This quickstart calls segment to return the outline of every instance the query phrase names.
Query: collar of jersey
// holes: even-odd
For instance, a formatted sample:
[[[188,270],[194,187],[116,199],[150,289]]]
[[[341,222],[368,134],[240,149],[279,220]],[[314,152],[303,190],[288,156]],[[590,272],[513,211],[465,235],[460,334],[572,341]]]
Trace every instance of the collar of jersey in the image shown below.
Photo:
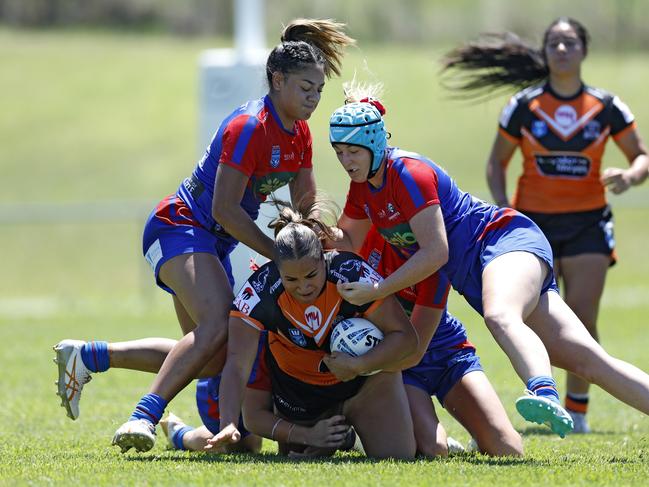
[[[584,82],[582,82],[578,91],[574,95],[568,96],[564,96],[560,95],[553,90],[549,81],[546,81],[545,91],[549,92],[552,96],[559,100],[566,101],[571,101],[578,98],[583,92],[585,88]]]
[[[368,180],[367,183],[370,189],[370,192],[374,193],[379,192],[385,187],[387,180],[387,175],[388,167],[393,161],[391,157],[391,154],[395,148],[393,147],[388,147],[386,150],[386,154],[384,157],[384,162],[385,166],[383,175],[383,179],[382,184],[378,187],[374,187]]]
[[[270,97],[267,94],[264,98],[264,102],[272,116],[278,125],[283,131],[292,136],[296,135],[294,131],[289,130],[284,127],[282,122],[278,115]]]

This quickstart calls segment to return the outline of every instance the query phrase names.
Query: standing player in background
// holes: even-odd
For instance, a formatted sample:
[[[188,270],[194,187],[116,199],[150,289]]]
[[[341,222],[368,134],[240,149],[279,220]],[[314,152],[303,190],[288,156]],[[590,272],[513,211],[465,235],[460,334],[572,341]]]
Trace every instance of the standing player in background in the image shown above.
[[[483,316],[490,331],[511,362],[530,394],[515,401],[518,411],[529,421],[548,424],[560,437],[572,430],[573,420],[561,405],[550,363],[588,379],[623,401],[649,415],[649,376],[639,369],[608,355],[592,337],[560,296],[553,277],[552,251],[546,237],[531,220],[513,209],[489,205],[462,191],[440,166],[420,155],[389,146],[382,116],[385,110],[379,101],[366,97],[372,90],[353,89],[348,92],[348,103],[335,111],[330,118],[330,140],[340,162],[351,180],[344,212],[339,221],[343,248],[360,248],[371,225],[375,225],[387,241],[397,247],[407,260],[401,267],[376,286],[358,282],[341,285],[340,294],[351,303],[360,304],[377,299],[418,283],[438,270],[445,274],[455,289]]]
[[[413,421],[418,453],[427,457],[447,456],[450,450],[445,429],[439,421],[430,396],[435,395],[442,406],[462,424],[476,442],[481,452],[492,456],[523,455],[523,447],[520,435],[514,429],[501,402],[482,369],[480,360],[472,343],[468,341],[466,330],[462,323],[447,311],[446,304],[450,285],[443,274],[438,272],[418,283],[399,291],[396,296],[409,316],[420,340],[417,350],[398,365],[404,369],[402,373]],[[382,276],[387,277],[399,268],[406,260],[396,249],[389,244],[373,226],[368,233],[360,253]]]
[[[553,249],[555,277],[562,280],[565,301],[577,315],[597,341],[597,317],[607,271],[615,262],[612,212],[605,198],[605,187],[617,195],[646,180],[649,167],[647,150],[637,130],[633,115],[618,97],[585,84],[581,77],[581,65],[588,52],[589,36],[583,25],[574,19],[562,17],[552,22],[545,31],[541,49],[530,48],[511,33],[498,36],[495,43],[484,40],[461,47],[448,54],[445,63],[446,69],[476,70],[466,83],[455,88],[476,92],[509,85],[526,88],[514,95],[501,114],[499,128],[487,164],[487,179],[492,196],[498,206],[515,208],[530,217],[544,232]],[[589,381],[568,372],[566,406],[574,421],[575,432],[587,434],[590,430],[586,417],[589,399]],[[613,139],[631,165],[628,169],[610,168],[601,171],[602,156],[609,136]],[[518,146],[523,154],[523,168],[514,197],[510,201],[506,189],[506,168]]]
[[[265,68],[270,91],[264,98],[245,103],[224,120],[207,150],[190,177],[184,180],[176,193],[164,199],[151,214],[144,229],[143,251],[154,272],[157,284],[172,295],[175,309],[184,336],[175,346],[164,362],[149,391],[140,401],[128,421],[117,429],[112,442],[124,452],[133,447],[139,451],[148,451],[155,443],[155,428],[169,401],[206,367],[222,361],[227,332],[228,314],[232,299],[232,276],[229,255],[239,241],[265,256],[271,256],[272,242],[254,223],[261,203],[270,193],[288,183],[292,201],[312,201],[316,192],[312,168],[312,141],[307,121],[318,105],[326,77],[339,73],[342,50],[355,41],[343,33],[343,25],[329,20],[299,20],[292,21],[284,30],[280,43],[270,53]],[[59,393],[71,419],[77,418],[79,396],[90,371],[81,366],[83,355],[98,357],[97,365],[108,364],[108,350],[105,344],[93,350],[79,342],[64,341],[55,347],[59,364],[65,364],[59,375]]]

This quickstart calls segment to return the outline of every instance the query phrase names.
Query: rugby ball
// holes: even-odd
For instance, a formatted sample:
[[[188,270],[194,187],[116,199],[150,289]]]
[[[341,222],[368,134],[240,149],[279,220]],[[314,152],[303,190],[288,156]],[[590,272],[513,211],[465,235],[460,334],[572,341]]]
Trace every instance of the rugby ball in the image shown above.
[[[383,340],[383,333],[373,323],[366,319],[362,318],[348,318],[341,321],[334,327],[330,339],[330,348],[332,352],[344,352],[354,357],[362,355],[366,353]],[[363,375],[371,375],[380,371],[374,371]]]

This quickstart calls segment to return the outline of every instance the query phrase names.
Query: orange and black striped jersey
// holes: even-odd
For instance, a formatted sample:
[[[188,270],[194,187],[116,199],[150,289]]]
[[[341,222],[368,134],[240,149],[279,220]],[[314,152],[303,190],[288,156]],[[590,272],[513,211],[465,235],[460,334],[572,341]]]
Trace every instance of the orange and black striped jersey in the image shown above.
[[[635,127],[634,117],[628,108],[618,97],[595,88],[584,85],[577,94],[569,98],[561,97],[554,92],[548,82],[521,91],[512,97],[508,105],[502,111],[499,122],[499,131],[502,136],[520,147],[523,157],[523,172],[519,178],[513,204],[515,208],[524,211],[544,213],[557,213],[587,211],[606,206],[605,191],[600,179],[601,162],[607,140],[611,136],[615,139]]]
[[[284,289],[277,266],[272,262],[268,262],[255,272],[242,287],[235,299],[230,315],[241,318],[244,322],[260,330],[267,330],[269,334],[268,341],[271,354],[283,372],[306,383],[316,385],[331,385],[341,382],[320,363],[325,354],[330,352],[330,332],[341,319],[370,314],[382,301],[377,301],[360,306],[353,305],[342,299],[335,286],[339,282],[365,282],[372,283],[381,281],[382,277],[358,255],[350,252],[329,251],[324,254],[327,276],[324,288],[314,303],[306,304],[297,301]]]

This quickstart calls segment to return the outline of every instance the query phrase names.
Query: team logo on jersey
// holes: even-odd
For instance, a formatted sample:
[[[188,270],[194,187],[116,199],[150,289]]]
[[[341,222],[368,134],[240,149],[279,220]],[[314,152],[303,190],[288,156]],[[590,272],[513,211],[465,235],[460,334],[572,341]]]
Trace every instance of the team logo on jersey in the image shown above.
[[[362,261],[355,259],[349,259],[341,264],[339,267],[340,272],[359,271],[361,267]]]
[[[562,105],[557,108],[554,115],[554,118],[558,125],[564,128],[570,127],[574,125],[577,121],[577,114],[575,109],[570,105]]]
[[[349,276],[345,275],[352,271],[359,272],[361,267],[361,261],[354,259],[349,259],[341,264],[337,269],[333,268],[328,271],[341,282],[345,283],[350,282]]]
[[[276,168],[279,166],[281,157],[280,149],[280,145],[276,145],[272,146],[271,154],[270,165],[272,168]]]
[[[395,209],[393,204],[389,202],[388,204],[387,202],[387,209],[388,213],[393,214],[395,213]]]
[[[296,344],[301,347],[306,347],[307,344],[306,339],[300,330],[295,328],[290,328],[288,329],[290,336],[291,340]]]
[[[240,312],[249,315],[252,310],[260,301],[259,297],[255,291],[252,286],[246,283],[242,288],[236,298],[234,304]]]
[[[548,130],[548,126],[547,125],[544,121],[540,120],[535,120],[534,122],[533,120],[531,127],[531,131],[534,136],[534,137],[539,138],[543,137],[547,134]]]
[[[252,286],[253,286],[255,291],[259,293],[265,288],[267,280],[269,273],[270,267],[267,267],[257,275],[256,280],[252,282]]]
[[[367,259],[370,265],[376,270],[378,270],[382,253],[377,249],[372,249]]]
[[[596,139],[600,136],[601,132],[601,124],[596,120],[592,120],[586,124],[583,130],[583,136],[585,140],[592,140]]]
[[[322,323],[322,314],[319,308],[315,306],[311,305],[304,310],[304,317],[306,326],[314,332],[315,332],[321,327]]]

